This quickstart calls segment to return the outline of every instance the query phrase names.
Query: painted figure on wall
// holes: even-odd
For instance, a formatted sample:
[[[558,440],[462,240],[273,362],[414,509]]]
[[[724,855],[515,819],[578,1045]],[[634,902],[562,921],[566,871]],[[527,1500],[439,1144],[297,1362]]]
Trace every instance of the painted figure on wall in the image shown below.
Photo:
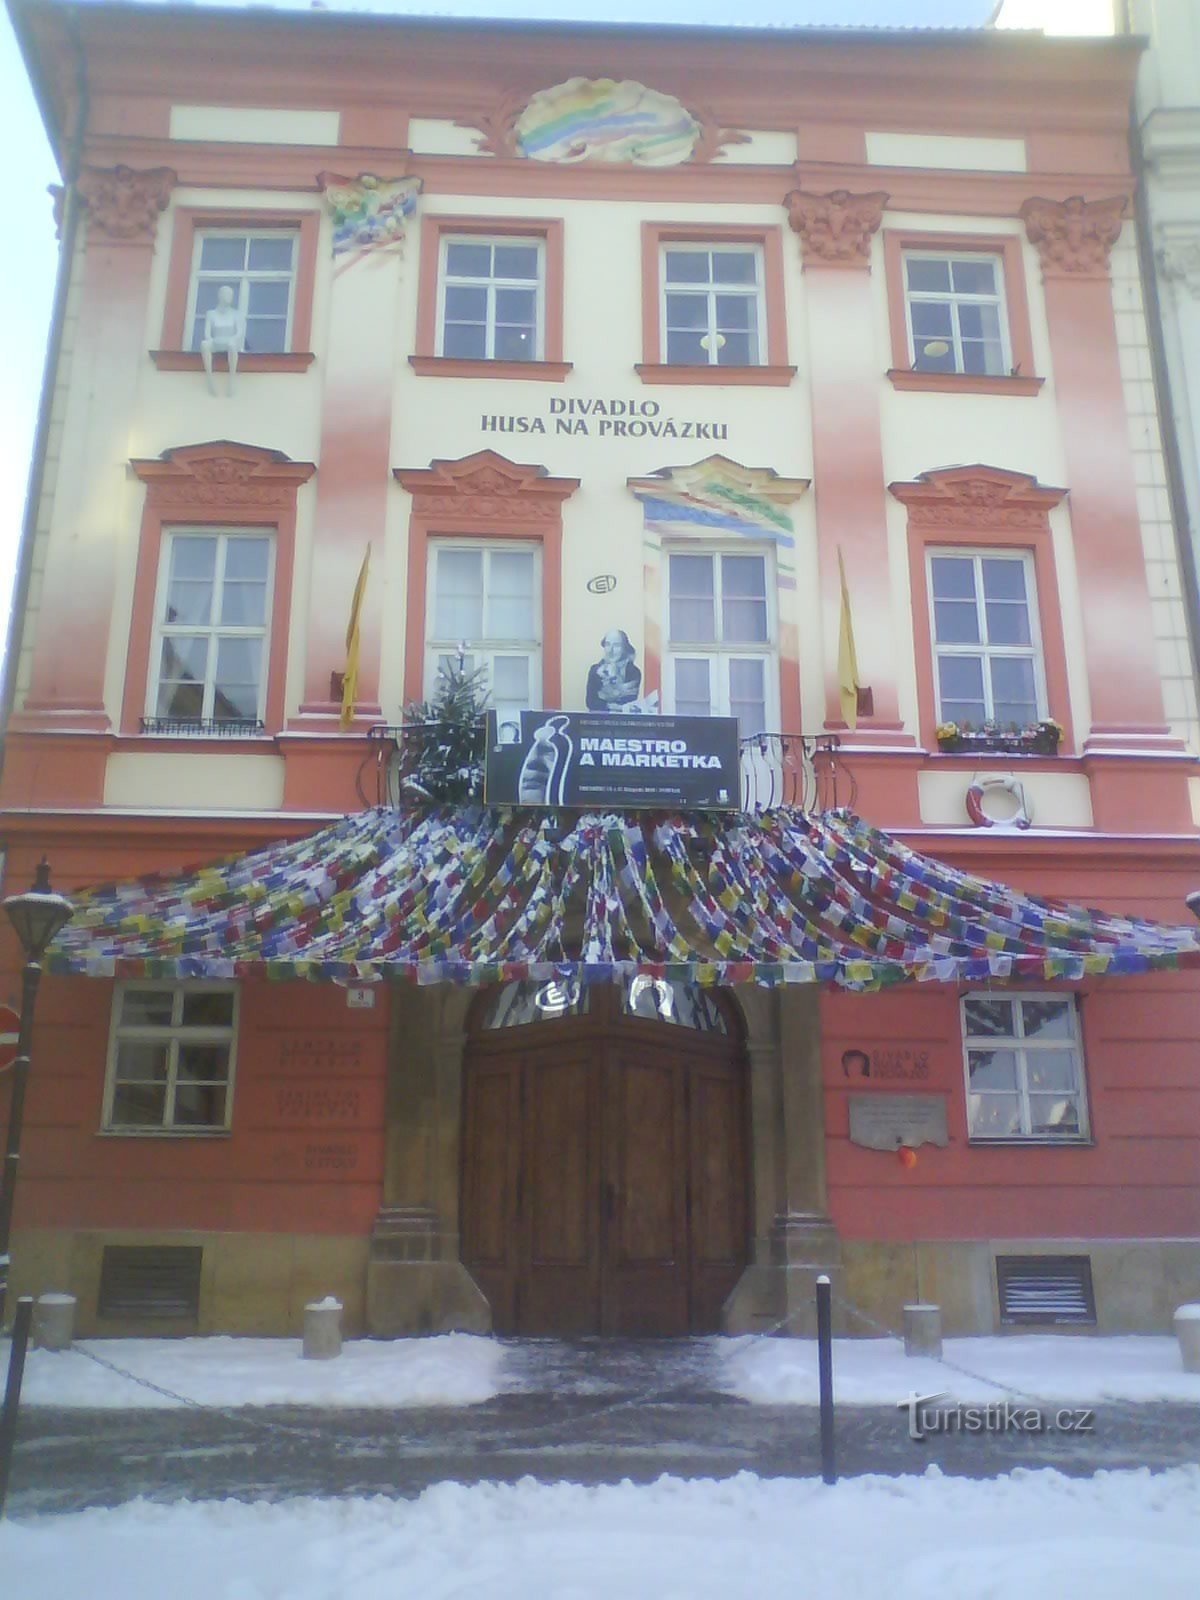
[[[626,632],[620,629],[612,629],[601,639],[602,657],[589,668],[586,690],[586,708],[593,711],[622,711],[635,707],[640,695],[642,673],[635,660],[635,650]]]

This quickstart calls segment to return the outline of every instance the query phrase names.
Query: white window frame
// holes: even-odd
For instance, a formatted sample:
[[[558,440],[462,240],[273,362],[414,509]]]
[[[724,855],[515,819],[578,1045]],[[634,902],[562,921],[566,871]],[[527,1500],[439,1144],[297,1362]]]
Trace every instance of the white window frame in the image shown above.
[[[658,279],[660,344],[660,359],[663,365],[673,364],[668,353],[667,270],[667,253],[751,254],[756,262],[756,282],[752,289],[738,284],[718,285],[711,281],[705,286],[697,284],[677,284],[669,286],[672,292],[706,297],[708,322],[707,335],[712,342],[706,353],[707,365],[720,366],[715,301],[718,294],[733,294],[753,299],[756,307],[756,358],[748,365],[761,366],[767,364],[766,273],[765,254],[762,244],[751,241],[741,242],[687,240],[660,242]]]
[[[155,979],[118,981],[113,992],[102,1113],[101,1131],[127,1137],[204,1137],[228,1132],[231,1128],[240,1017],[240,991],[234,982]],[[164,1120],[160,1126],[114,1123],[111,1117],[117,1082],[118,1044],[123,1039],[169,1042],[169,1061],[164,1103]],[[224,1121],[220,1124],[175,1124],[174,1119],[175,1096],[178,1083],[178,1044],[184,1042],[228,1044]],[[120,1026],[124,995],[131,991],[152,991],[173,994],[172,1023],[166,1026]],[[229,1028],[182,1027],[181,1018],[184,994],[221,993],[233,996],[232,1020]]]
[[[232,527],[199,524],[164,527],[160,547],[151,648],[146,695],[146,719],[212,721],[217,653],[213,643],[221,637],[261,638],[263,647],[255,720],[264,721],[270,655],[275,568],[277,556],[277,529],[267,525]],[[266,538],[268,543],[264,623],[252,625],[167,623],[165,613],[170,578],[171,552],[175,537],[217,537],[218,551],[214,574],[214,603],[222,591],[228,542],[239,537]],[[172,718],[169,713],[159,713],[157,703],[163,639],[176,635],[206,634],[209,639],[202,711],[199,719]]]
[[[990,661],[994,658],[1031,659],[1033,663],[1036,699],[1036,721],[1049,716],[1034,555],[1031,550],[1017,550],[1004,546],[931,546],[926,547],[926,590],[928,602],[936,718],[939,723],[943,721],[939,660],[943,655],[977,657],[984,661],[983,681],[986,721],[995,721]],[[983,642],[987,629],[982,564],[984,560],[1020,560],[1024,569],[1026,588],[1026,604],[1029,617],[1030,645],[996,645]],[[938,558],[969,559],[974,561],[976,611],[981,638],[980,642],[940,643],[937,636],[937,622],[933,578],[933,561]]]
[[[522,656],[530,658],[530,710],[542,709],[543,596],[542,547],[539,540],[438,536],[427,541],[424,696],[428,700],[436,693],[439,658],[445,656],[457,657],[460,645],[464,642],[476,668],[485,665],[488,675],[488,701],[490,705],[495,658],[509,656]],[[434,633],[437,599],[437,552],[443,549],[459,549],[483,554],[483,635],[480,639],[448,640]],[[538,637],[528,640],[494,638],[488,634],[488,571],[491,555],[527,552],[533,556],[533,582],[532,609]]]
[[[508,235],[460,234],[447,232],[440,235],[439,251],[436,320],[436,352],[439,357],[444,356],[446,290],[447,286],[485,288],[487,292],[485,336],[485,355],[481,358],[450,358],[496,360],[523,359],[495,356],[496,311],[496,289],[535,290],[535,350],[529,360],[540,361],[545,360],[546,286],[547,264],[545,235]],[[536,280],[497,277],[449,276],[447,267],[449,246],[460,245],[475,245],[533,247],[537,252],[538,267]]]
[[[676,663],[679,657],[692,660],[702,657],[722,664],[722,669],[715,674],[717,691],[710,704],[710,716],[731,716],[728,669],[725,665],[729,660],[755,658],[764,660],[764,719],[768,733],[779,723],[779,670],[777,586],[774,576],[774,550],[749,543],[738,544],[671,541],[662,545],[663,577],[663,639],[665,643],[664,710],[673,711],[676,703]],[[751,556],[763,559],[767,636],[766,641],[741,643],[718,640],[697,642],[677,641],[672,637],[670,559],[672,555],[706,556],[714,559],[714,622],[719,635],[723,630],[722,583],[722,556]]]
[[[1011,374],[1013,367],[1012,344],[1009,325],[1003,255],[990,250],[971,251],[959,250],[942,251],[906,247],[902,252],[901,269],[909,359],[912,369],[922,371],[942,371],[946,369],[919,368],[912,318],[913,302],[948,304],[951,312],[951,348],[954,358],[953,373],[966,376],[1003,376]],[[987,304],[997,306],[1001,349],[1001,371],[997,374],[968,374],[964,362],[959,307],[964,304]],[[997,288],[995,294],[972,293],[950,289],[943,291],[909,289],[908,267],[909,261],[934,261],[963,264],[977,264],[983,258],[993,263]]]
[[[194,237],[184,329],[187,350],[196,351],[200,347],[195,332],[196,304],[201,281],[213,281],[231,286],[238,285],[235,304],[245,317],[248,312],[249,286],[252,281],[287,281],[289,288],[285,331],[284,352],[291,352],[300,248],[300,233],[297,227],[264,228],[231,226],[197,228]],[[285,235],[292,241],[292,264],[289,271],[245,268],[235,274],[200,268],[201,254],[204,241],[211,238],[268,239],[274,242]],[[262,353],[249,350],[249,354]]]
[[[964,1112],[969,1142],[981,1144],[1031,1144],[1055,1146],[1089,1144],[1091,1140],[1086,1068],[1078,996],[1063,992],[971,990],[960,996],[960,1030],[965,1091]],[[1027,1061],[1028,1055],[1046,1051],[1062,1053],[1067,1042],[1060,1038],[1026,1039],[1020,1002],[1041,1002],[1064,1001],[1068,1003],[1072,1030],[1070,1044],[1075,1056],[1077,1079],[1075,1097],[1078,1107],[1078,1130],[1060,1134],[1028,1132],[1032,1125],[1030,1112]],[[971,1089],[968,1052],[972,1049],[1012,1049],[1017,1061],[1017,1094],[1020,1100],[1022,1131],[1016,1134],[994,1135],[975,1132],[971,1125],[970,1095],[990,1092]],[[1018,1032],[1013,1035],[969,1035],[967,1029],[966,1006],[969,1001],[986,1002],[1007,1001],[1018,1002],[1014,1013]],[[1011,1091],[989,1091],[997,1094]]]

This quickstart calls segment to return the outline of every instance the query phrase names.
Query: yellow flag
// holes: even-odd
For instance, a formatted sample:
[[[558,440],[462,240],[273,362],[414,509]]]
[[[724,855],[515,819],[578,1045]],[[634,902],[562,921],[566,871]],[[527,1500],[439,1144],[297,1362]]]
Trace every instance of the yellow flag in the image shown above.
[[[842,553],[839,545],[838,554],[841,595],[838,655],[838,675],[839,697],[843,719],[851,730],[857,726],[859,678],[850,605]]]
[[[368,544],[355,586],[346,635],[346,659],[342,687],[342,700],[339,722],[342,730],[348,729],[352,722],[357,692],[360,643],[360,615],[367,582],[371,548]]]

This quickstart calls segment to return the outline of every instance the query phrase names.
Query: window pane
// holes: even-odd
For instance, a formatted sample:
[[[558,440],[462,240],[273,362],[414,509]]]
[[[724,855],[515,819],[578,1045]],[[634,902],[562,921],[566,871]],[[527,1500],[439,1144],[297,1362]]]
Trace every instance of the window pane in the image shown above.
[[[671,554],[670,559],[669,576],[672,596],[712,596],[714,592],[714,577],[712,557],[705,555]]]
[[[968,1053],[968,1067],[970,1087],[973,1092],[984,1090],[1017,1090],[1017,1059],[1015,1051],[1006,1049],[980,1051],[972,1049]]]
[[[437,554],[434,637],[448,639],[469,639],[482,637],[483,631],[483,552],[478,550],[440,549]]]
[[[162,653],[160,667],[160,680],[165,681],[197,681],[202,683],[206,672],[208,641],[204,636],[173,635],[162,640]]]
[[[1047,1134],[1074,1135],[1080,1132],[1078,1102],[1075,1096],[1031,1094],[1029,1098],[1030,1114],[1030,1130],[1032,1134]]]
[[[494,359],[502,361],[515,361],[534,360],[536,356],[536,341],[534,329],[499,325],[495,328],[494,343]]]
[[[285,318],[267,317],[250,317],[247,322],[244,349],[251,353],[280,353],[287,349],[287,330]]]
[[[974,602],[936,600],[934,607],[935,630],[937,641],[941,644],[968,643],[979,643],[978,613]]]
[[[667,295],[667,322],[669,330],[708,330],[708,299],[706,295],[672,293]]]
[[[938,656],[938,667],[940,700],[942,717],[975,724],[985,719],[985,702],[983,694],[983,664],[981,658],[966,656]]]
[[[160,682],[154,714],[159,717],[192,720],[203,718],[204,683],[164,681]]]
[[[986,608],[988,639],[992,645],[1028,646],[1031,642],[1028,611],[1024,605],[1010,602],[988,603]]]
[[[1017,1095],[984,1093],[968,1095],[969,1124],[971,1135],[981,1137],[1013,1137],[1021,1134],[1020,1111],[1020,1101]]]
[[[488,290],[484,287],[449,285],[445,289],[444,304],[446,319],[460,321],[486,322]]]
[[[516,289],[497,289],[495,296],[495,315],[498,323],[523,325],[533,327],[536,317],[536,292],[532,290]]]
[[[1051,1039],[1073,1039],[1073,1003],[1070,999],[1058,1000],[1021,1001],[1023,1029],[1026,1038]]]
[[[146,1042],[123,1039],[119,1042],[115,1076],[118,1081],[134,1081],[146,1083],[165,1083],[168,1075],[169,1045],[165,1042]]]
[[[493,660],[491,678],[492,695],[494,700],[527,708],[530,698],[530,659],[525,656],[496,656]]]
[[[211,580],[215,571],[217,538],[208,536],[189,536],[175,535],[171,543],[171,565],[170,570],[172,579]]]
[[[213,717],[254,719],[258,716],[262,644],[261,638],[224,637],[217,641],[217,668],[213,710]]]
[[[181,1043],[178,1050],[177,1083],[224,1083],[228,1077],[228,1045],[213,1043]]]
[[[510,552],[496,551],[491,554],[489,568],[489,601],[486,623],[487,637],[495,639],[509,638],[526,639],[534,637],[536,631],[533,602],[533,555],[529,552]]]
[[[1025,602],[1027,598],[1025,562],[1021,560],[987,557],[981,561],[984,595],[987,600],[1005,600]]]
[[[906,261],[908,287],[912,290],[934,292],[950,290],[950,275],[949,262],[943,259],[924,260],[908,257]]]
[[[666,347],[666,360],[668,364],[707,364],[709,360],[709,352],[701,341],[705,338],[703,331],[687,332],[668,331]]]
[[[494,274],[497,278],[537,280],[539,251],[535,245],[506,245],[496,244],[494,255]]]
[[[969,599],[974,601],[976,592],[975,587],[974,564],[970,558],[941,556],[933,558],[931,562],[932,586],[935,597],[942,599]]]
[[[714,251],[711,258],[713,278],[715,282],[725,284],[755,284],[757,280],[757,254],[752,251]]]
[[[709,672],[710,664],[706,659],[677,659],[674,664],[675,710],[678,715],[708,716],[711,712],[711,701]]]
[[[163,620],[170,624],[206,625],[210,623],[213,593],[212,584],[204,581],[173,580],[169,583]]]
[[[1076,1057],[1072,1050],[1032,1050],[1027,1052],[1026,1065],[1029,1090],[1072,1094],[1077,1090]]]
[[[290,284],[285,280],[250,281],[247,310],[250,316],[265,316],[286,317],[290,295]]]
[[[1034,666],[1032,659],[1019,657],[993,657],[990,663],[993,695],[994,719],[1002,725],[1013,723],[1023,726],[1037,719],[1037,703]]]
[[[965,1029],[969,1036],[997,1036],[1014,1037],[1013,1002],[1005,999],[991,999],[973,998],[967,1000],[964,1007]]]
[[[923,339],[950,339],[952,335],[952,321],[949,303],[937,301],[913,301],[911,305],[911,319],[914,338],[919,341]]]
[[[449,275],[457,276],[486,278],[490,275],[491,263],[491,244],[456,243],[452,242],[446,245],[446,270]]]
[[[187,1084],[180,1082],[176,1089],[174,1113],[174,1125],[179,1126],[193,1126],[224,1127],[226,1092],[224,1087]]]
[[[690,639],[698,641],[715,641],[714,574],[712,557],[671,554],[669,568],[670,598],[670,634],[672,639]]]
[[[959,305],[958,309],[960,330],[965,339],[999,341],[1000,331],[998,308],[993,304],[982,303],[978,304],[967,303]]]
[[[486,359],[486,327],[482,324],[461,324],[447,322],[444,328],[442,349],[444,356],[461,359]]]
[[[166,1085],[147,1085],[123,1083],[115,1086],[112,1100],[111,1121],[113,1125],[127,1127],[148,1126],[161,1127],[164,1121]]]
[[[1002,376],[1004,372],[1003,348],[998,340],[979,341],[964,339],[962,343],[962,369],[965,373],[995,376]]]
[[[953,288],[960,293],[994,294],[996,290],[995,272],[997,267],[993,259],[982,258],[976,260],[956,261],[952,264]]]
[[[723,639],[727,642],[748,643],[765,642],[768,636],[767,621],[767,608],[765,600],[737,599],[726,594],[723,598]]]
[[[665,254],[666,270],[666,282],[671,283],[705,283],[709,281],[709,254],[705,251],[691,251],[669,250]]]
[[[261,625],[265,622],[266,600],[266,585],[260,582],[230,582],[226,581],[223,591],[221,621],[225,624],[239,626],[250,626]]]
[[[173,994],[168,990],[131,990],[123,991],[121,1003],[120,1026],[169,1026],[172,1019]]]
[[[244,237],[227,237],[207,235],[202,237],[200,260],[200,268],[204,271],[242,271],[245,265],[247,241]]]
[[[728,663],[730,713],[738,719],[740,737],[747,737],[765,731],[765,664],[762,658],[730,659]]]
[[[232,992],[190,991],[185,989],[183,995],[182,1022],[183,1026],[208,1027],[231,1027],[233,1020],[234,998]]]
[[[225,578],[265,581],[269,567],[270,540],[266,538],[238,536],[228,539],[225,557]]]
[[[717,327],[724,332],[749,330],[757,326],[757,299],[749,295],[739,295],[721,294],[715,297]]]
[[[718,342],[716,350],[717,364],[729,366],[743,366],[756,365],[758,361],[758,348],[756,332],[739,333],[731,332],[717,336]]]
[[[294,236],[284,233],[277,235],[250,239],[248,265],[251,270],[290,272],[293,262]]]

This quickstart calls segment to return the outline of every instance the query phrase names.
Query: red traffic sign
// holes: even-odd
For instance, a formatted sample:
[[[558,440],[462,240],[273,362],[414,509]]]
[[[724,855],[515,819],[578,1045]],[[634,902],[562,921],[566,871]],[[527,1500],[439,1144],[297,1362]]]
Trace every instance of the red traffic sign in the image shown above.
[[[9,1067],[16,1058],[19,1033],[20,1018],[18,1012],[8,1005],[0,1005],[0,1070]]]

